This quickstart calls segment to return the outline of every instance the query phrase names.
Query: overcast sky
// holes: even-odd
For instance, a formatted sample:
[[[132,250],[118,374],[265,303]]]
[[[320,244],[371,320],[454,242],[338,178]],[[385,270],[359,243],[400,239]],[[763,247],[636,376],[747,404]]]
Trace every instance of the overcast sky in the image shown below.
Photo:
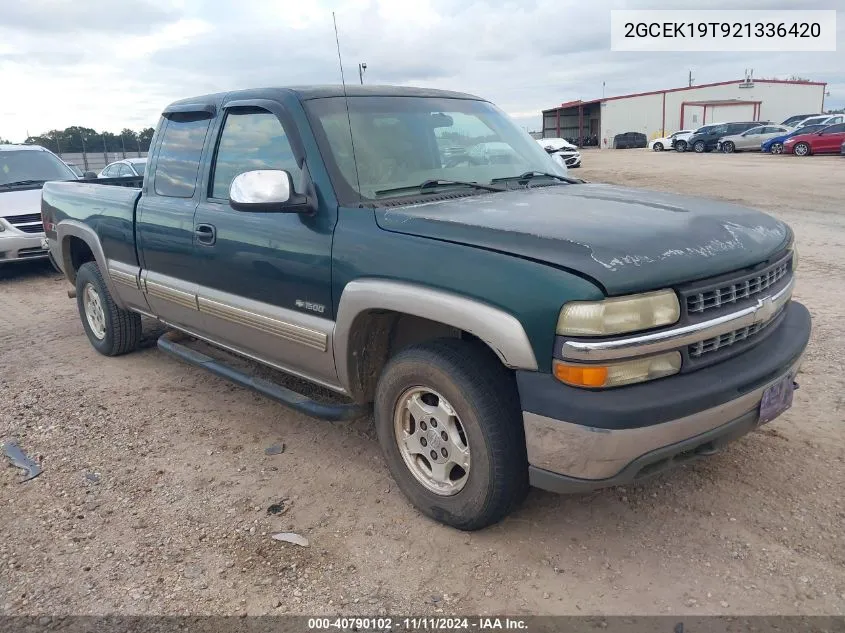
[[[331,15],[336,10],[347,81],[358,81],[357,62],[368,63],[365,82],[426,86],[470,92],[491,99],[529,129],[539,129],[540,110],[568,100],[601,97],[603,80],[607,96],[683,86],[691,69],[696,83],[742,79],[745,68],[753,68],[755,78],[797,75],[828,83],[827,108],[845,107],[845,0],[712,0],[700,8],[838,8],[836,53],[616,53],[609,51],[610,8],[690,8],[688,0],[641,1],[497,0],[156,0],[6,0],[0,22],[0,136],[19,143],[28,135],[77,124],[108,131],[154,126],[161,109],[171,101],[196,94],[260,86],[340,82]]]

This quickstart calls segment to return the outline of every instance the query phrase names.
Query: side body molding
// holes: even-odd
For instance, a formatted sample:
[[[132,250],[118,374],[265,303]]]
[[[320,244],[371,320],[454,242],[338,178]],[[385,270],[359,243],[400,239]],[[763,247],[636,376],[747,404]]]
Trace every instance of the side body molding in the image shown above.
[[[126,308],[120,293],[116,288],[115,284],[109,273],[108,261],[104,253],[99,237],[93,228],[79,221],[70,219],[64,219],[56,224],[57,242],[60,246],[60,250],[62,261],[62,267],[70,283],[75,284],[75,273],[72,265],[69,244],[69,237],[77,237],[88,245],[102,274],[110,293],[119,307]]]
[[[352,360],[349,347],[350,337],[357,318],[362,314],[373,311],[388,310],[424,318],[466,331],[482,340],[495,351],[505,365],[514,368],[537,371],[538,365],[530,342],[519,320],[509,313],[485,303],[448,292],[413,284],[377,279],[362,279],[348,283],[343,290],[339,304],[333,340],[334,357],[340,384],[349,391],[351,384],[350,364]]]

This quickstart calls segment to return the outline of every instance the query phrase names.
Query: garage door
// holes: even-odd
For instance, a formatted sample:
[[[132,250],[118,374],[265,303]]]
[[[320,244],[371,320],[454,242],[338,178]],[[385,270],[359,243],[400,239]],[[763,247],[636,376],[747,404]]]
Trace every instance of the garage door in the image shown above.
[[[755,108],[754,104],[738,104],[736,105],[721,105],[709,106],[707,109],[707,123],[713,123],[737,121],[755,121]]]

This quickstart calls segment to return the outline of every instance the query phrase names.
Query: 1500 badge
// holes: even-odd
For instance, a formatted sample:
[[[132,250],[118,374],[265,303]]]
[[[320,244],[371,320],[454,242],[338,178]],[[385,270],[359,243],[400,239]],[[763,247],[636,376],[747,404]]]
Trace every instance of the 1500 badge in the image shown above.
[[[297,299],[294,304],[299,308],[302,308],[322,314],[325,310],[325,306],[323,304],[319,304],[308,301]]]

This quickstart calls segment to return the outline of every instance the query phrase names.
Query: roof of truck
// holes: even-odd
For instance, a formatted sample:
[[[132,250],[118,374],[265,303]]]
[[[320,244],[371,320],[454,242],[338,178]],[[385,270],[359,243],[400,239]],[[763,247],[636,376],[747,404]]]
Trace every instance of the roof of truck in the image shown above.
[[[282,93],[294,94],[301,101],[323,98],[344,96],[344,87],[340,85],[315,85],[313,86],[287,86],[259,88],[216,93],[186,98],[174,102],[169,105],[201,103],[220,103],[224,98],[231,99],[240,97],[245,98],[271,98]],[[373,96],[410,97],[430,97],[481,100],[481,98],[470,94],[443,90],[402,86],[368,85],[364,86],[352,84],[346,86],[346,94],[351,97]]]

